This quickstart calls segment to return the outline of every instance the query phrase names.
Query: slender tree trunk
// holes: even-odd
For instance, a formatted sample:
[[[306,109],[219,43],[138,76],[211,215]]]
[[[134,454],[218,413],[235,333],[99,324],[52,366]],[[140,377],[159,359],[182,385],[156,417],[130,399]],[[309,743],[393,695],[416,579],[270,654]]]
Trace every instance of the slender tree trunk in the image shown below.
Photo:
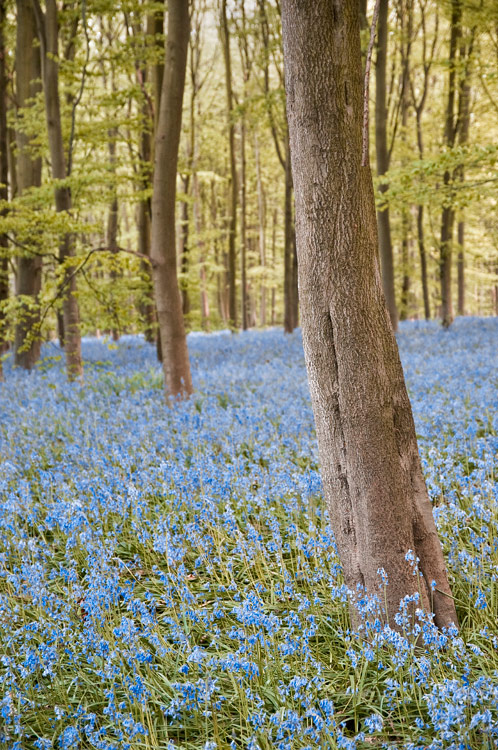
[[[293,295],[295,287],[294,278],[294,253],[295,243],[293,215],[293,187],[291,165],[289,140],[287,136],[285,154],[285,191],[284,214],[284,331],[287,333],[292,333],[295,327],[295,321],[294,317],[295,307],[293,299]]]
[[[158,62],[149,72],[144,55],[143,47],[137,63],[137,73],[138,83],[145,87],[150,77],[153,83],[153,99],[143,96],[141,111],[142,117],[139,146],[140,161],[138,185],[140,190],[144,193],[150,189],[152,180],[152,139],[151,134],[154,128],[154,120],[155,112],[158,107],[159,93],[156,89],[156,82],[160,76],[154,73],[156,66],[163,67]],[[145,292],[144,297],[140,304],[140,311],[144,321],[144,338],[149,343],[153,343],[156,339],[156,320],[155,305],[153,301],[153,289],[151,267],[150,262],[144,259],[141,262],[141,273],[145,286]],[[149,259],[151,239],[150,232],[151,206],[150,197],[140,199],[137,208],[137,219],[138,251]],[[153,43],[157,45],[156,34],[163,42],[162,33],[164,14],[162,10],[153,15],[149,15],[146,20],[146,36],[147,44]]]
[[[459,131],[458,136],[459,144],[464,147],[468,143],[470,123],[470,98],[471,94],[470,75],[470,58],[472,50],[470,47],[466,64],[466,69],[465,73],[462,77],[459,89]],[[458,315],[465,316],[465,267],[464,248],[465,226],[463,212],[462,208],[457,225],[457,241],[458,245],[457,254],[457,289],[458,293],[457,308]],[[463,164],[457,170],[459,180],[463,182],[465,177]],[[465,45],[461,45],[460,52],[460,59],[466,59],[466,50]]]
[[[118,251],[118,231],[119,209],[117,187],[115,183],[116,179],[116,141],[118,133],[117,128],[113,127],[108,130],[108,141],[109,163],[110,171],[113,181],[111,199],[109,206],[106,236],[106,245],[109,250],[116,255]],[[119,315],[113,300],[112,307],[114,322],[112,329],[112,337],[113,341],[118,341],[120,334]],[[110,274],[111,288],[111,294],[112,296],[115,284],[118,275],[116,270],[113,267]],[[113,91],[116,89],[113,84]]]
[[[190,252],[189,241],[189,205],[186,199],[181,202],[181,242],[180,263],[182,278],[180,285],[183,315],[185,316],[189,315],[191,307],[190,302],[190,298],[188,285],[189,257]],[[190,174],[186,174],[182,179],[183,183],[183,191],[187,199],[190,186]]]
[[[408,118],[410,102],[409,97],[410,61],[413,27],[413,9],[411,0],[402,0],[398,10],[401,22],[401,60],[402,70],[401,93],[401,138],[404,151],[406,153]],[[402,249],[402,279],[399,318],[404,321],[409,315],[409,297],[411,284],[410,261],[410,216],[408,206],[404,205],[401,211]]]
[[[152,67],[152,81],[154,108],[154,133],[157,129],[160,107],[160,99],[162,90],[164,73],[164,47],[165,43],[164,34],[164,21],[165,13],[164,0],[159,0],[163,6],[155,11],[152,17],[150,27],[154,35],[154,42],[158,50],[158,60]]]
[[[388,0],[380,0],[378,22],[376,68],[375,138],[376,144],[377,172],[380,177],[389,170],[389,154],[387,140],[386,70],[387,64],[388,16]],[[394,276],[394,268],[390,224],[389,208],[385,205],[378,213],[379,248],[383,288],[393,330],[396,331],[398,322],[398,314],[396,306]],[[385,193],[388,188],[387,184],[379,187],[380,192]]]
[[[450,194],[453,178],[448,168],[444,174],[443,180],[446,202],[443,207],[441,221],[440,258],[441,310],[442,323],[444,327],[449,327],[453,320],[452,287],[452,252],[454,213],[452,198]],[[454,146],[456,133],[454,119],[456,84],[456,57],[458,41],[461,33],[460,29],[462,9],[460,0],[452,0],[449,58],[449,85],[446,112],[444,138],[447,149]]]
[[[389,582],[385,590],[385,619],[396,629],[395,615],[404,596],[420,596],[419,602],[410,606],[412,616],[417,606],[429,612],[432,603],[438,626],[458,622],[419,458],[414,424],[396,343],[385,302],[378,264],[378,241],[372,180],[369,167],[362,166],[363,85],[357,0],[316,0],[312,4],[298,0],[283,0],[282,9],[288,116],[296,203],[296,225],[303,341],[320,456],[323,488],[348,590],[378,595],[379,569],[384,569]],[[419,559],[423,578],[415,575],[406,557],[410,549]],[[438,583],[433,595],[429,586],[433,579]]]
[[[176,397],[183,397],[193,393],[188,352],[177,273],[175,230],[175,212],[177,163],[181,128],[182,110],[190,26],[188,0],[168,0],[168,30],[163,81],[155,143],[151,239],[151,253],[156,304],[161,344],[166,395]]]
[[[427,266],[427,256],[425,246],[424,223],[424,206],[420,203],[417,207],[417,237],[420,261],[422,289],[424,304],[424,313],[426,321],[430,319],[430,307]],[[416,117],[417,142],[418,146],[419,158],[422,159],[424,152],[422,132],[422,121],[421,121],[427,90],[427,75],[426,75],[424,87],[424,93],[421,101],[418,105],[414,102]]]
[[[437,43],[439,22],[436,10],[435,23],[432,43],[429,47],[427,40],[426,6],[420,3],[419,9],[421,14],[422,50],[422,65],[423,75],[421,91],[418,97],[416,88],[410,75],[408,82],[410,86],[413,107],[415,111],[417,144],[419,159],[423,159],[424,151],[422,125],[422,117],[429,88],[429,77],[434,58]],[[426,319],[430,319],[430,310],[427,267],[427,259],[425,247],[424,228],[424,208],[421,203],[417,208],[417,235],[420,261],[422,286],[424,305],[424,314]],[[429,49],[429,57],[427,54]]]
[[[285,179],[284,210],[284,332],[291,333],[298,324],[297,262],[295,235],[293,216],[293,191],[292,174],[290,161],[289,136],[286,123],[283,139],[284,143],[282,147],[278,133],[274,115],[270,90],[270,69],[269,65],[270,31],[266,11],[266,0],[258,0],[262,38],[265,51],[264,66],[264,86],[266,97],[266,103],[270,127],[278,159],[284,171]],[[283,72],[279,70],[279,76],[283,78]]]
[[[155,307],[151,300],[153,294],[150,264],[144,259],[141,264],[141,273],[145,283],[145,299],[141,307],[145,325],[144,335],[147,342],[153,343],[155,339]],[[150,214],[147,200],[141,200],[138,205],[137,211],[138,249],[141,254],[150,258]]]
[[[16,292],[19,299],[18,318],[15,331],[15,365],[27,370],[32,369],[40,354],[40,343],[38,327],[40,318],[38,297],[41,289],[42,257],[35,254],[18,256]],[[22,118],[24,110],[40,90],[39,80],[41,73],[39,48],[35,46],[36,28],[34,16],[30,0],[17,0],[16,51],[16,97],[18,121]],[[30,139],[19,126],[16,130],[17,152],[17,188],[19,196],[30,187],[39,187],[41,183],[42,164],[41,158],[32,156]]]
[[[278,210],[276,207],[273,212],[272,229],[272,243],[271,247],[272,251],[272,272],[275,273],[276,261],[276,240],[278,216]],[[276,290],[274,282],[271,288],[271,324],[273,327],[276,323]]]
[[[227,323],[227,308],[226,304],[224,276],[225,274],[224,265],[220,272],[220,265],[219,242],[216,233],[213,240],[213,251],[216,268],[216,274],[217,302],[218,312],[220,319],[223,323]],[[218,232],[218,214],[216,184],[214,180],[211,180],[210,201],[209,203],[211,223],[216,232]]]
[[[194,147],[193,178],[193,195],[194,201],[193,205],[194,225],[199,251],[199,272],[200,286],[201,320],[203,330],[209,330],[209,320],[210,314],[209,301],[207,289],[207,283],[205,261],[205,249],[206,243],[202,236],[203,223],[202,218],[202,197],[199,178],[197,171],[197,152],[196,154],[197,142]]]
[[[409,251],[409,216],[406,207],[402,208],[401,227],[402,236],[401,245],[402,279],[399,318],[406,321],[409,314],[409,310],[410,274],[409,268],[410,264]]]
[[[56,0],[46,0],[46,9],[44,14],[37,0],[33,0],[33,4],[41,49],[42,63],[42,74],[52,175],[54,180],[63,181],[68,177],[62,131],[59,91],[58,52],[58,12]],[[77,287],[74,265],[70,260],[75,256],[74,237],[71,233],[66,233],[61,239],[59,247],[59,258],[64,270],[62,281],[62,303],[64,326],[64,343],[67,373],[70,381],[83,377],[83,368],[81,353],[81,343],[79,309],[76,295]],[[57,212],[69,214],[72,208],[71,192],[68,186],[55,183],[55,206]]]
[[[140,135],[140,168],[139,177],[140,189],[144,191],[148,190],[151,184],[152,166],[152,148],[151,139],[152,117],[148,103],[144,97],[142,108],[142,125]],[[149,262],[144,259],[141,264],[141,273],[145,283],[145,298],[141,306],[141,310],[145,324],[144,336],[147,342],[153,343],[155,339],[155,329],[156,323],[155,306],[152,299],[153,293],[151,267]],[[151,241],[150,230],[150,198],[142,198],[139,203],[137,209],[138,250],[143,255],[150,258],[150,245]],[[147,67],[143,64],[141,70],[142,80],[145,86],[147,78]],[[148,18],[148,34],[154,27]]]
[[[266,324],[267,306],[267,300],[266,279],[265,275],[266,269],[266,222],[265,197],[261,173],[260,153],[257,133],[255,130],[254,137],[254,149],[256,168],[257,191],[258,201],[258,227],[259,257],[262,270],[260,306],[260,323],[263,328]]]
[[[245,115],[242,115],[241,124],[241,141],[240,145],[241,151],[241,247],[241,291],[242,313],[242,329],[247,331],[248,325],[248,302],[247,279],[247,196],[246,173],[246,130]]]
[[[423,215],[424,208],[423,205],[417,205],[417,232],[419,252],[421,268],[421,275],[423,295],[424,305],[424,313],[426,320],[430,320],[430,308],[427,273],[427,265],[424,236]]]
[[[6,51],[5,44],[5,34],[6,4],[5,0],[0,0],[0,201],[8,201],[9,162],[8,157],[9,148],[8,141],[7,118],[7,82],[5,62]],[[1,356],[7,349],[6,332],[5,328],[6,324],[5,315],[3,304],[7,301],[9,294],[8,240],[7,235],[2,233],[0,237],[0,382],[3,378],[3,372]]]
[[[230,326],[235,329],[237,325],[236,284],[236,250],[235,246],[237,226],[237,179],[235,145],[235,126],[233,108],[233,98],[231,65],[230,42],[227,15],[227,0],[221,0],[221,32],[225,69],[226,92],[229,142],[230,176],[230,194],[228,220],[228,301]]]

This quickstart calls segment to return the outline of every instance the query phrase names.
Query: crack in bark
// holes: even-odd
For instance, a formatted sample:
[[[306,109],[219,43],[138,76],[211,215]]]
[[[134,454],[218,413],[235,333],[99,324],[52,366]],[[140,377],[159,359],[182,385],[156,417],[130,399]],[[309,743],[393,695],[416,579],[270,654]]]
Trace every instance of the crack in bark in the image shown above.
[[[332,374],[334,386],[334,402],[332,406],[335,418],[336,429],[339,433],[342,459],[336,466],[337,475],[341,488],[341,501],[345,502],[345,513],[340,513],[343,517],[341,525],[341,532],[350,539],[348,545],[351,557],[351,571],[344,571],[345,579],[353,578],[355,584],[365,588],[365,578],[360,565],[357,542],[357,526],[347,473],[347,447],[342,423],[339,399],[340,393],[339,373],[336,350],[334,326],[330,312],[328,318],[330,329],[330,339],[331,357],[333,368]]]

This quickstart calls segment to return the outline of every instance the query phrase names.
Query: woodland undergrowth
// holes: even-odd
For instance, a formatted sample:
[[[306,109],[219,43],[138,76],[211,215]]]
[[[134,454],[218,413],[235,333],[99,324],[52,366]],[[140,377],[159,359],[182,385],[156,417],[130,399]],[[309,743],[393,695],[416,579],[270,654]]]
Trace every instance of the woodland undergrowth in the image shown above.
[[[498,741],[498,320],[461,318],[446,332],[435,323],[403,323],[398,339],[413,407],[424,469],[461,622],[460,632],[439,633],[424,616],[417,624],[419,648],[411,638],[372,622],[367,638],[358,638],[349,628],[347,595],[322,499],[316,447],[300,337],[276,331],[188,336],[196,392],[190,400],[166,406],[154,349],[138,337],[125,337],[116,345],[104,340],[84,340],[85,383],[67,384],[60,352],[52,343],[44,346],[42,361],[32,375],[13,369],[8,357],[0,395],[0,746],[11,750],[163,748],[191,750],[329,748],[496,748]]]

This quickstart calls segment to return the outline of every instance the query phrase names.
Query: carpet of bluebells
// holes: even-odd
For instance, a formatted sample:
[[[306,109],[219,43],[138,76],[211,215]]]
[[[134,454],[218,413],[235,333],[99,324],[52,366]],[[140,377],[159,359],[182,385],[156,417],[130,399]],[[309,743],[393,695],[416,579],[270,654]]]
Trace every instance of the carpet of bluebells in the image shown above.
[[[498,320],[461,318],[446,332],[435,323],[404,323],[398,338],[414,412],[424,468],[461,623],[461,631],[438,632],[426,616],[415,623],[418,639],[372,622],[366,638],[350,631],[347,596],[321,496],[316,447],[299,332],[287,337],[279,331],[189,335],[195,394],[188,402],[166,405],[154,349],[138,337],[124,337],[117,345],[95,340],[84,341],[85,384],[67,384],[59,349],[49,343],[37,371],[29,375],[4,362],[5,382],[0,387],[0,747],[11,750],[164,748],[189,750],[325,748],[489,749],[498,747]]]

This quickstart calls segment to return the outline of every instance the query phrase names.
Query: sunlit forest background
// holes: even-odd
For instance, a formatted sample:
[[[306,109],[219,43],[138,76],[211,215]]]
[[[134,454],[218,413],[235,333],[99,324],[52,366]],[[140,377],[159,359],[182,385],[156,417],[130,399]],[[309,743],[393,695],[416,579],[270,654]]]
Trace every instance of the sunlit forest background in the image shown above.
[[[48,15],[40,20],[56,36],[61,125],[65,156],[65,174],[55,176],[47,135],[46,103],[41,84],[42,70],[28,69],[29,50],[41,43],[31,1],[2,2],[0,94],[5,125],[3,139],[0,302],[2,349],[36,346],[36,339],[63,338],[61,308],[63,280],[69,269],[75,279],[83,334],[144,332],[150,341],[157,335],[150,272],[150,209],[154,139],[164,55],[163,5],[159,2],[65,2]],[[394,300],[400,320],[441,315],[441,256],[450,249],[454,314],[496,315],[498,311],[497,129],[498,125],[498,11],[492,0],[396,0],[391,3],[374,49],[370,88],[370,158],[376,185],[380,221],[389,228],[394,274]],[[185,319],[189,330],[284,325],[288,332],[298,325],[292,184],[285,109],[279,0],[196,0],[192,7],[191,31],[177,185],[177,258]],[[70,210],[56,210],[53,185],[70,188]],[[70,233],[74,243],[73,257],[60,256],[61,237]],[[366,51],[372,10],[369,5],[363,17],[362,44]]]

